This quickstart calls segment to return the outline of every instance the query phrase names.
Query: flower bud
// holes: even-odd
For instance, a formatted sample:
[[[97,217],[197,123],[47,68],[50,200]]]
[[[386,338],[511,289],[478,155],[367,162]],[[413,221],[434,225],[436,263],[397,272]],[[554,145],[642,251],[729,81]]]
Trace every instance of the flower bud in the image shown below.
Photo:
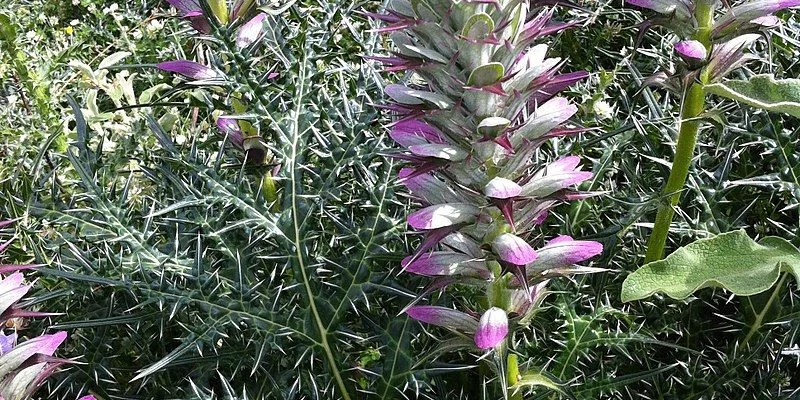
[[[674,49],[678,54],[687,64],[692,69],[696,69],[702,66],[705,62],[707,58],[707,51],[705,46],[700,42],[696,40],[687,40],[678,42],[674,45]]]
[[[494,347],[502,342],[508,334],[509,329],[508,324],[508,318],[505,311],[497,307],[492,307],[485,312],[480,319],[477,330],[475,334],[475,343],[478,348],[483,349],[488,349]]]

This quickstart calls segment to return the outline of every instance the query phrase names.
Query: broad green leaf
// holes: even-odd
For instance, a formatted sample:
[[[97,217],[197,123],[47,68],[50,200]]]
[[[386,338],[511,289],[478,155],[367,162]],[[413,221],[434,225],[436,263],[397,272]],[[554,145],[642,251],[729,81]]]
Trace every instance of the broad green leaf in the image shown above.
[[[731,80],[705,86],[707,92],[731,99],[769,111],[785,113],[800,118],[800,79],[788,79],[776,80],[772,74],[755,75],[748,80]]]
[[[623,283],[622,294],[622,301],[631,301],[646,298],[657,292],[661,292],[675,299],[684,299],[697,290],[708,287],[722,287],[739,296],[749,296],[766,291],[775,284],[781,271],[792,272],[796,278],[800,278],[800,251],[786,240],[776,237],[767,237],[756,243],[742,230],[720,234],[712,238],[698,240],[677,250],[663,260],[650,263],[629,275]]]

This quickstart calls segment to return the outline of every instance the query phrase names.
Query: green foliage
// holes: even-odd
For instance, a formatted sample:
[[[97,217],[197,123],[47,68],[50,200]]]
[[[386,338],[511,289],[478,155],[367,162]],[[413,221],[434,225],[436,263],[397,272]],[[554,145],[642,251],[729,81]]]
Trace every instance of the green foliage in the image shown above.
[[[47,241],[27,240],[57,255],[40,261],[53,266],[42,270],[48,276],[67,281],[71,296],[59,307],[69,315],[57,324],[76,330],[70,345],[85,364],[70,369],[53,389],[63,399],[88,389],[103,398],[134,395],[149,398],[200,397],[236,393],[235,397],[266,398],[357,398],[371,392],[381,398],[396,398],[418,390],[408,345],[415,328],[388,305],[398,293],[389,273],[397,242],[400,204],[393,195],[392,161],[383,157],[382,135],[373,132],[380,115],[371,107],[373,93],[380,93],[376,73],[353,53],[321,51],[340,41],[343,46],[374,46],[373,40],[336,38],[341,32],[328,26],[350,27],[361,23],[350,19],[355,4],[321,2],[294,6],[286,17],[269,18],[273,36],[266,37],[258,49],[267,57],[244,56],[223,42],[213,60],[229,69],[234,91],[256,101],[260,130],[277,141],[268,144],[278,167],[242,165],[217,136],[181,123],[162,126],[154,116],[130,123],[141,135],[128,136],[113,150],[104,145],[115,133],[102,129],[89,129],[105,111],[102,105],[86,108],[95,119],[89,121],[74,103],[77,134],[65,157],[76,177],[61,181],[56,170],[48,169],[36,179],[52,183],[52,190],[38,190],[29,211],[52,235]],[[220,93],[196,88],[192,97],[202,99],[200,116],[208,116]],[[262,181],[275,172],[279,205],[266,200]],[[259,84],[255,72],[270,70],[278,63],[282,76],[274,83]],[[97,94],[113,97],[96,76],[101,91],[83,99],[92,102]],[[364,351],[379,352],[365,363]],[[181,98],[181,92],[169,91],[164,95]],[[181,106],[179,113],[188,113],[192,108]],[[169,100],[163,95],[153,102]]]
[[[786,271],[792,273],[796,278],[800,278],[800,250],[784,239],[777,237],[767,237],[757,242],[749,238],[745,231],[740,230],[721,234],[711,238],[698,240],[677,250],[663,260],[650,263],[630,274],[623,283],[621,297],[623,301],[639,300],[660,292],[676,299],[684,299],[699,289],[710,287],[722,287],[739,296],[750,296],[769,290],[777,281],[781,272]]]
[[[741,102],[751,106],[774,112],[785,113],[800,118],[800,79],[784,79],[776,80],[773,74],[755,75],[747,80],[731,80],[704,86],[707,92]]]
[[[131,65],[115,67],[96,83],[66,64],[76,59],[96,71],[101,59],[123,50],[132,54],[121,62],[142,64],[197,55],[225,67],[236,60],[212,41],[185,43],[187,27],[161,2],[14,0],[1,6],[17,30],[16,45],[36,86],[43,88],[57,126],[45,128],[34,99],[4,51],[0,65],[0,213],[18,219],[14,246],[7,250],[8,262],[46,263],[31,294],[31,307],[67,314],[30,323],[29,333],[55,327],[71,332],[61,355],[85,363],[65,368],[39,392],[44,399],[72,399],[91,390],[102,398],[340,398],[300,272],[307,271],[312,294],[338,369],[353,397],[474,399],[486,394],[489,373],[465,364],[466,352],[442,355],[464,343],[437,341],[436,331],[421,332],[418,323],[397,317],[395,306],[411,299],[404,288],[418,289],[423,283],[392,273],[415,240],[402,238],[398,227],[405,202],[387,179],[392,162],[379,156],[386,144],[379,115],[371,109],[382,86],[372,66],[358,59],[380,45],[356,10],[379,8],[379,4],[305,1],[268,6],[283,18],[278,53],[256,52],[263,65],[246,65],[254,74],[270,66],[285,75],[264,88],[264,108],[278,124],[261,132],[297,137],[298,168],[283,171],[275,186],[283,199],[277,207],[265,199],[262,180],[268,167],[251,167],[213,135],[209,107],[223,104],[222,95],[165,78],[150,69]],[[672,94],[641,87],[642,74],[676,62],[663,52],[675,37],[653,29],[633,53],[640,13],[617,2],[585,1],[582,10],[559,11],[591,21],[557,36],[553,51],[594,76],[570,94],[584,104],[575,122],[590,128],[576,140],[560,139],[542,150],[549,158],[572,152],[593,161],[595,178],[582,189],[604,191],[604,196],[558,208],[541,229],[604,242],[607,250],[598,266],[615,271],[552,286],[562,297],[536,313],[523,337],[521,374],[541,372],[575,398],[738,398],[795,398],[800,384],[796,371],[800,338],[798,285],[784,273],[771,291],[732,299],[726,290],[702,290],[680,302],[660,295],[624,304],[619,296],[625,273],[640,266],[651,211],[662,199],[652,194],[668,171],[675,131]],[[750,109],[725,100],[710,103],[713,112],[724,117],[724,129],[702,129],[679,214],[670,229],[670,249],[686,245],[698,238],[744,228],[749,237],[779,236],[799,247],[800,132],[797,118]],[[785,27],[772,33],[770,63],[750,63],[737,79],[768,73],[792,77],[800,76],[797,12],[784,12]],[[120,108],[105,89],[121,90],[120,73],[127,72],[137,97],[161,82],[172,87],[133,107],[123,101]],[[88,126],[79,141],[65,94],[77,96]],[[300,220],[303,270],[293,246],[292,198],[306,217]],[[547,399],[559,396],[547,387],[524,388],[524,398]],[[74,143],[69,157],[50,144],[63,133]],[[464,304],[469,295],[433,293],[433,301]],[[97,115],[90,111],[89,91],[96,90]],[[248,92],[242,75],[236,74],[239,91]],[[302,99],[298,99],[301,68],[305,78]],[[297,187],[297,196],[282,196]]]

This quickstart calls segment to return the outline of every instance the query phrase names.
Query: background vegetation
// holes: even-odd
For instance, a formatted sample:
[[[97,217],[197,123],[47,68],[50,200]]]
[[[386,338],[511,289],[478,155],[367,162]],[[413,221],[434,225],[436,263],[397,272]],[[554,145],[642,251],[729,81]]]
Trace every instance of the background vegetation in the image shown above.
[[[6,218],[18,218],[15,243],[7,254],[12,261],[48,264],[41,271],[33,304],[65,315],[28,323],[31,330],[66,329],[71,335],[60,355],[82,363],[66,369],[38,393],[44,398],[72,399],[91,391],[101,399],[190,398],[339,398],[340,381],[359,397],[474,398],[487,394],[487,374],[468,353],[447,353],[440,330],[427,330],[397,314],[424,282],[398,273],[399,262],[418,238],[403,236],[406,199],[393,179],[394,161],[382,156],[392,145],[385,135],[388,117],[375,108],[385,83],[376,64],[361,58],[389,46],[358,11],[380,9],[381,3],[300,0],[274,21],[274,33],[244,65],[225,44],[190,40],[188,28],[165,3],[154,1],[127,2],[15,0],[0,7],[16,31],[3,30],[0,70],[0,212]],[[596,178],[581,188],[605,192],[602,196],[558,208],[542,229],[604,242],[605,253],[593,264],[611,271],[555,285],[526,337],[526,368],[542,371],[574,398],[668,399],[731,398],[793,398],[800,395],[800,319],[796,281],[787,278],[775,290],[779,300],[762,315],[754,315],[766,297],[733,298],[723,291],[707,289],[683,302],[659,297],[627,304],[620,301],[620,285],[627,273],[641,266],[647,235],[672,154],[677,100],[663,91],[641,88],[642,79],[675,61],[664,56],[673,37],[657,29],[636,46],[641,14],[617,2],[586,1],[570,13],[582,24],[555,37],[552,52],[568,59],[568,69],[591,71],[591,79],[573,88],[570,95],[582,108],[575,122],[595,129],[568,140],[555,140],[548,149],[554,155],[574,153],[591,163]],[[719,123],[702,129],[694,167],[668,247],[672,249],[709,235],[744,228],[751,237],[780,236],[799,246],[800,120],[724,101],[712,106]],[[271,150],[283,163],[277,182],[284,202],[272,205],[265,196],[263,180],[272,167],[252,167],[216,133],[211,114],[229,104],[226,91],[190,86],[151,67],[158,61],[195,57],[230,69],[234,92],[251,97],[257,113],[274,121],[269,130],[294,145]],[[786,77],[800,77],[800,25],[796,12],[783,12],[784,26],[772,34],[770,62],[751,62],[741,75],[769,72]],[[747,342],[741,340],[758,317],[769,323]],[[551,398],[551,389],[536,387],[530,398]],[[260,73],[280,72],[276,80],[259,84]]]

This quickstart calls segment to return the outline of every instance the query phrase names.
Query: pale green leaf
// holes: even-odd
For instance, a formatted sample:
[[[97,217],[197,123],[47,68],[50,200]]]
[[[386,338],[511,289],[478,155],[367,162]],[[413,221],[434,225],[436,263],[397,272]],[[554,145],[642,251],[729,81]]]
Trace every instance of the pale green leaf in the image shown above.
[[[749,238],[744,230],[720,234],[712,238],[698,240],[676,251],[665,259],[647,264],[627,277],[622,286],[622,301],[631,301],[646,298],[657,292],[661,292],[675,299],[684,299],[697,290],[708,287],[722,287],[739,296],[749,296],[766,291],[775,284],[782,270],[793,273],[796,278],[800,277],[800,251],[786,240],[776,237],[766,237],[758,243]]]
[[[98,66],[98,70],[105,69],[111,66],[115,65],[128,56],[132,54],[132,53],[125,51],[121,51],[112,54],[108,56],[101,61]]]
[[[788,79],[776,80],[772,74],[755,75],[748,80],[731,80],[705,86],[705,90],[709,93],[728,98],[759,108],[769,111],[785,113],[800,118],[800,79]]]
[[[518,382],[513,386],[511,388],[515,394],[522,390],[538,386],[544,387],[560,393],[564,393],[560,386],[551,379],[544,375],[538,372],[527,372],[522,375]]]

